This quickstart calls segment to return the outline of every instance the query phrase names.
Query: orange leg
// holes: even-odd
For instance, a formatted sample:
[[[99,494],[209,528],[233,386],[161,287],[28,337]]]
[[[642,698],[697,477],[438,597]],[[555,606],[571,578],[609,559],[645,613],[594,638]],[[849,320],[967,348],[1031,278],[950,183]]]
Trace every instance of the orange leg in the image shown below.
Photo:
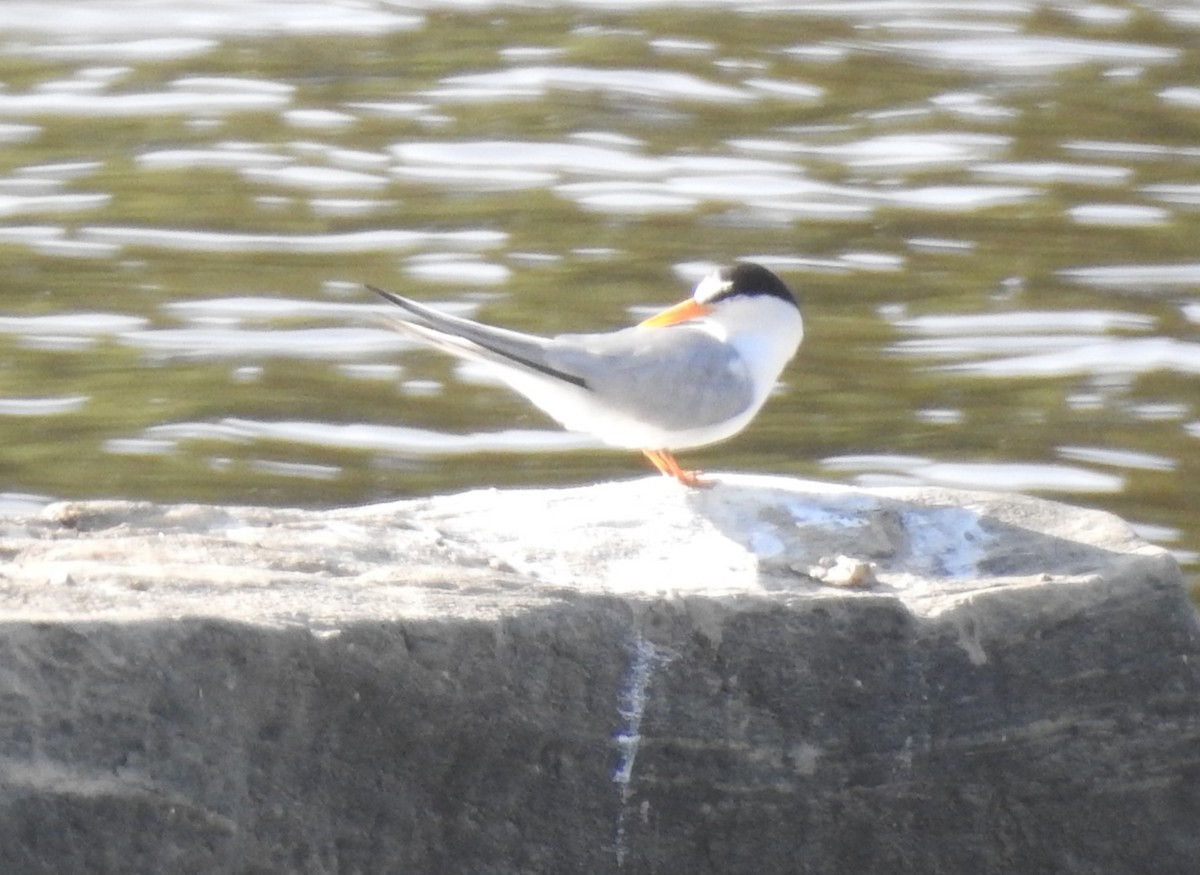
[[[665,475],[673,477],[683,484],[692,487],[699,487],[712,485],[699,479],[700,472],[682,469],[672,454],[665,450],[647,450],[641,451],[659,471]]]

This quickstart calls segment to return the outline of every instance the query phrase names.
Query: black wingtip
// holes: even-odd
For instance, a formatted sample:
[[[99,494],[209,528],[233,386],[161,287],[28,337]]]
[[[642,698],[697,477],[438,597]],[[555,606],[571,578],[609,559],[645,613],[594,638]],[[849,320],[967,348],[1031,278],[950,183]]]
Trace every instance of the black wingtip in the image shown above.
[[[368,283],[364,284],[366,288],[387,300],[395,304],[403,305],[403,299],[394,293],[375,286]]]

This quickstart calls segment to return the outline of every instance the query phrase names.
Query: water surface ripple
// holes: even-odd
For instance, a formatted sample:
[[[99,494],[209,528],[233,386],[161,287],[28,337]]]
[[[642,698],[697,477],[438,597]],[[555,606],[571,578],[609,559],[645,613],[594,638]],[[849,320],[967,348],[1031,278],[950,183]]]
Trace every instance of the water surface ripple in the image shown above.
[[[1140,0],[1123,3],[934,0],[816,3],[581,0],[538,7],[516,2],[69,0],[55,4],[0,3],[0,418],[7,471],[0,508],[20,512],[55,497],[94,496],[328,505],[488,485],[563,484],[642,474],[641,460],[562,432],[478,369],[432,356],[386,328],[364,282],[390,286],[457,312],[544,332],[615,328],[677,299],[711,266],[749,257],[778,270],[801,295],[808,329],[802,353],[760,418],[736,440],[688,455],[697,467],[782,472],[862,483],[933,483],[1029,491],[1116,510],[1195,569],[1200,555],[1200,392],[1200,17],[1193,2]]]

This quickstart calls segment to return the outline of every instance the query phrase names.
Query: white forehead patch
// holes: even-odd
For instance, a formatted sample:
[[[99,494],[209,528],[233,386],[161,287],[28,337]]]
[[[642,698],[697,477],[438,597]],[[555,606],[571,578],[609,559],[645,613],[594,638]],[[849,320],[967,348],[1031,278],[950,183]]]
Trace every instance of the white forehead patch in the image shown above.
[[[722,277],[720,271],[715,271],[707,276],[698,283],[693,293],[693,300],[703,303],[728,290],[732,287],[732,281]]]

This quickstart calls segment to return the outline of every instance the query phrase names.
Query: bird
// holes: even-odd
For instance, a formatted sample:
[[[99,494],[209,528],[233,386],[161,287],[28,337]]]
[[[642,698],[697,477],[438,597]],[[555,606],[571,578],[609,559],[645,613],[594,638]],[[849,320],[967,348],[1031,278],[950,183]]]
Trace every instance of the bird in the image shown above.
[[[443,312],[368,283],[367,288],[398,307],[384,318],[389,326],[414,339],[460,359],[479,362],[568,430],[586,432],[612,447],[640,450],[659,472],[691,487],[710,485],[698,472],[681,467],[672,452],[724,441],[744,429],[759,412],[787,363],[796,355],[805,333],[796,297],[776,274],[755,262],[741,262],[714,271],[699,282],[690,297],[633,326],[606,333],[567,334],[545,337],[493,326]]]

